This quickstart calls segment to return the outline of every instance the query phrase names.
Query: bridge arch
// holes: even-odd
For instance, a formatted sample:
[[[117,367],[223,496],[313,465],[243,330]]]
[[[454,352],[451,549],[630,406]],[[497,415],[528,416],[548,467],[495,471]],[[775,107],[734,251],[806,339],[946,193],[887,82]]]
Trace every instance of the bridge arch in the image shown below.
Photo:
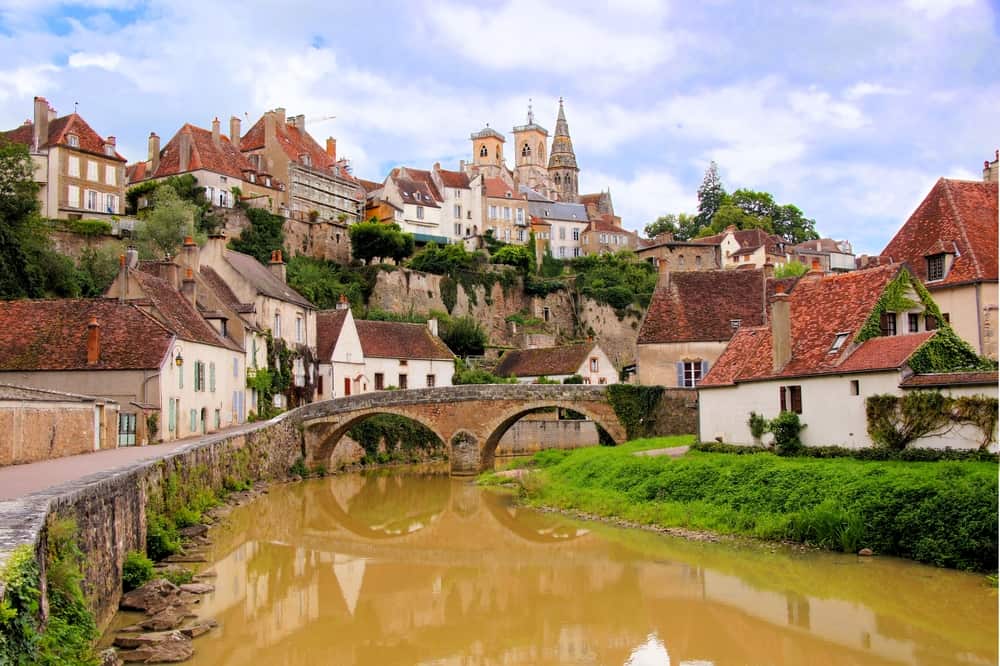
[[[440,441],[443,448],[447,450],[448,442],[429,420],[421,417],[417,411],[404,407],[381,407],[343,415],[332,416],[311,420],[305,424],[306,429],[305,456],[309,464],[326,463],[330,458],[348,431],[368,419],[380,415],[390,415],[402,417],[416,422],[430,430]]]

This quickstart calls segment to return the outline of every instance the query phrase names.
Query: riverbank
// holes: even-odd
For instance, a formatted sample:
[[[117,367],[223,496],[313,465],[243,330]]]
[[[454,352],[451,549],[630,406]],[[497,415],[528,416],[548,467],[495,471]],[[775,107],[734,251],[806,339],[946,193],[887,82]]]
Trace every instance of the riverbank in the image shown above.
[[[878,554],[895,555],[934,565],[976,571],[996,571],[997,556],[997,464],[980,462],[934,462],[864,461],[848,459],[785,458],[766,453],[749,456],[692,451],[679,458],[635,456],[636,451],[691,444],[693,436],[639,440],[619,447],[543,452],[517,465],[533,470],[518,481],[522,501],[530,506],[544,507],[672,529],[802,543],[850,553],[867,548]],[[508,481],[495,475],[484,475],[481,482],[496,484]]]

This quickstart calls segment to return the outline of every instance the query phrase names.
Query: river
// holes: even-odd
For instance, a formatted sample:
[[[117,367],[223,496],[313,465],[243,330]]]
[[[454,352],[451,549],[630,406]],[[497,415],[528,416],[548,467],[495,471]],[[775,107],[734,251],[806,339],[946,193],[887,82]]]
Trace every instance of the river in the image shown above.
[[[199,616],[217,618],[220,628],[196,640],[193,664],[344,665],[432,664],[437,665],[536,664],[683,665],[778,664],[786,665],[997,664],[997,592],[982,577],[889,558],[864,558],[757,543],[703,543],[516,508],[507,494],[452,479],[432,467],[336,476],[273,487],[267,496],[237,509],[213,533],[212,557],[216,588],[197,609]]]

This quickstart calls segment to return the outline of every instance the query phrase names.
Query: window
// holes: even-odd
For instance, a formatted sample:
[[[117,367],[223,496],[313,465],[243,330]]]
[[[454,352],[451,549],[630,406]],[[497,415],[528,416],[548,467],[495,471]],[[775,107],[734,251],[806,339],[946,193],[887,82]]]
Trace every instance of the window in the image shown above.
[[[462,234],[462,224],[460,223],[455,223],[454,226],[454,235],[457,236],[461,236]]]
[[[303,321],[301,317],[296,317],[296,342],[301,343],[303,342]]]
[[[522,157],[530,157],[531,153],[531,150],[527,143],[525,143],[522,148],[522,149],[521,153]]]
[[[945,260],[944,254],[939,254],[927,258],[927,263],[928,281],[940,280],[944,278]]]
[[[594,373],[599,372],[599,359],[595,357],[590,357],[590,372]]]
[[[216,367],[214,362],[209,363],[209,391],[214,393],[216,390]]]
[[[860,395],[860,387],[859,380],[850,380],[850,395],[855,396]]]
[[[400,359],[399,361],[399,365],[402,367],[408,366],[408,360],[406,359]]]
[[[417,219],[424,219],[424,207],[422,206],[417,206],[416,209],[416,215]]]
[[[741,319],[731,319],[730,321],[730,325],[732,330],[736,330],[740,328],[741,323]]]
[[[599,235],[599,240],[601,244],[607,244],[607,234],[603,233]]]
[[[503,208],[503,219],[506,220],[510,220],[511,218],[511,209],[508,205]]]
[[[550,318],[550,308],[548,307],[543,307],[542,311],[543,319],[544,322],[549,322]]]
[[[480,153],[479,153],[481,157],[488,157],[488,152],[487,148],[484,144],[481,148]]]
[[[560,226],[559,229],[559,239],[561,240],[565,240],[566,238],[566,231],[565,227]]]
[[[797,414],[802,414],[801,390],[801,386],[797,385],[793,386],[783,386],[779,387],[779,399],[781,411],[791,411]]]
[[[426,385],[429,389],[435,387],[436,381],[436,376],[433,374],[427,374],[426,377]]]
[[[113,214],[118,212],[118,196],[111,194],[105,194],[105,209],[108,214]]]
[[[498,206],[494,205],[490,205],[489,208],[489,217],[492,219],[496,219],[498,216]]]
[[[602,385],[607,384],[607,378],[602,376],[602,377],[599,378],[598,383]]]
[[[274,320],[273,331],[274,337],[281,337],[281,320],[280,313],[274,313]]]
[[[915,333],[919,331],[919,314],[913,313],[908,313],[908,332]]]
[[[573,250],[573,256],[575,257],[579,257],[580,255],[580,248],[578,247],[574,247]]]
[[[214,427],[217,431],[221,426],[221,409],[215,409],[214,414]]]
[[[453,215],[456,219],[460,219],[461,217],[461,205],[457,204],[454,204],[453,209]]]
[[[324,376],[320,373],[317,378],[317,385],[316,389],[318,394],[321,395],[323,394],[323,382]]]
[[[684,255],[678,255],[678,263],[679,267],[684,267],[685,265],[685,259]]]
[[[516,211],[516,222],[519,224],[524,224],[525,220],[524,215],[524,210],[519,208]]]
[[[168,432],[175,432],[177,427],[177,402],[172,398],[168,400]]]
[[[198,428],[198,412],[194,409],[189,410],[190,420],[190,432],[197,432]]]
[[[933,315],[929,314],[925,316],[925,330],[932,331],[938,328],[938,322],[937,318]]]
[[[98,165],[96,161],[87,160],[87,180],[96,182],[98,179]]]
[[[79,157],[73,156],[68,157],[68,175],[72,177],[80,177],[80,161]]]
[[[110,165],[105,165],[105,183],[111,185],[117,185],[117,168]]]
[[[892,312],[887,312],[882,314],[880,321],[880,327],[881,335],[886,336],[893,336],[897,334],[896,323],[896,313]]]
[[[85,207],[89,210],[100,210],[101,197],[99,192],[92,190],[85,190]]]
[[[79,139],[77,135],[73,134],[67,134],[67,144],[72,147],[79,147]]]
[[[178,368],[178,389],[184,389],[184,368],[182,364],[181,366],[177,366]]]
[[[560,258],[565,258],[566,254],[565,252],[566,248],[564,246],[560,246],[558,249],[558,254]]]
[[[118,435],[118,446],[134,446],[136,443],[136,414],[132,413],[127,413],[119,412]]]
[[[197,360],[194,367],[194,391],[205,391],[205,363]]]
[[[685,361],[678,363],[678,385],[687,388],[692,388],[696,386],[707,371],[708,362],[700,360],[693,361]]]
[[[848,337],[850,333],[837,333],[834,341],[828,353],[832,353],[836,352],[842,348]]]
[[[68,194],[67,205],[76,208],[80,207],[80,188],[76,186],[70,185],[68,187]]]
[[[375,390],[384,390],[384,373],[375,373],[374,378]]]
[[[580,240],[580,230],[575,228],[572,231],[572,238],[575,242]]]
[[[695,258],[695,265],[699,267],[702,265],[702,257],[698,254]]]
[[[408,378],[407,374],[402,374],[402,373],[398,375],[398,386],[400,389],[404,389],[408,388]]]
[[[524,229],[518,229],[517,232],[517,239],[520,243],[525,241],[525,233]]]

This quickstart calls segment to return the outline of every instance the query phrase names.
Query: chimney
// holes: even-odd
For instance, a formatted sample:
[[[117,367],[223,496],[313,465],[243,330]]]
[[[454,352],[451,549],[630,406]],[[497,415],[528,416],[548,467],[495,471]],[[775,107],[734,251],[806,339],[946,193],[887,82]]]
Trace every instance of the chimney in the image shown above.
[[[127,247],[125,255],[126,266],[130,269],[133,269],[137,267],[139,257],[138,252],[135,246],[131,245]]]
[[[100,359],[100,326],[96,318],[92,316],[87,326],[87,365],[94,365],[98,363]]]
[[[464,173],[466,164],[464,159],[460,160],[459,167],[459,171]]]
[[[822,278],[824,274],[818,257],[813,257],[810,270],[801,277],[799,280],[809,282],[818,280]]]
[[[229,139],[232,144],[238,148],[240,144],[241,136],[241,120],[236,116],[231,116],[230,121]]]
[[[201,249],[199,255],[199,269],[200,267],[200,261],[204,260],[207,266],[212,267],[217,266],[222,259],[226,244],[226,236],[222,233],[217,233],[208,236],[207,242]]]
[[[183,243],[181,261],[182,265],[194,272],[198,272],[200,269],[199,249],[192,236],[186,236]]]
[[[341,293],[335,308],[337,310],[344,310],[349,309],[350,305],[349,301],[345,294]]]
[[[276,124],[282,126],[286,124],[286,112],[283,107],[279,107],[274,109],[275,118]]]
[[[991,163],[989,160],[984,161],[983,178],[984,182],[1000,182],[1000,149],[996,149],[994,159]]]
[[[438,337],[438,321],[436,318],[432,318],[427,320],[427,325],[428,329],[433,336]]]
[[[169,283],[172,288],[176,289],[180,289],[181,285],[179,273],[179,265],[168,257],[167,256],[160,265],[160,277]]]
[[[282,257],[282,252],[280,249],[272,252],[271,259],[269,263],[269,268],[274,275],[282,282],[286,282],[286,266]]]
[[[304,114],[300,114],[295,116],[290,119],[290,124],[298,129],[301,133],[305,134],[305,118]]]
[[[265,150],[275,144],[276,141],[277,111],[269,111],[264,113],[264,130]]]
[[[192,306],[196,307],[197,286],[192,269],[189,267],[186,269],[181,288],[182,293]]]
[[[789,296],[785,292],[785,286],[779,282],[775,287],[775,294],[771,300],[771,322],[773,371],[778,372],[783,369],[790,359],[791,353],[791,333]]]
[[[218,118],[219,117],[215,117],[212,122],[211,128],[213,145],[214,143],[216,146],[220,145],[220,141],[221,137],[220,132],[220,122]]]
[[[326,152],[332,161],[336,161],[336,140],[332,137],[328,137],[326,140]]]
[[[108,136],[106,140],[106,144],[111,146],[114,147],[116,146],[116,137],[114,136]]]
[[[155,132],[151,132],[148,141],[148,159],[150,162],[150,174],[155,173],[159,166],[160,152],[160,138]]]
[[[764,278],[774,278],[774,268],[775,270],[774,264],[769,262],[764,264],[763,268]]]
[[[119,302],[123,303],[126,301],[127,285],[127,258],[125,254],[121,254],[119,257],[119,285],[118,289],[119,293]]]
[[[44,97],[35,96],[34,101],[33,147],[36,152],[48,141],[49,113],[49,104]]]
[[[181,131],[179,135],[178,147],[179,171],[181,173],[188,171],[190,161],[191,147],[191,136],[189,132]]]

